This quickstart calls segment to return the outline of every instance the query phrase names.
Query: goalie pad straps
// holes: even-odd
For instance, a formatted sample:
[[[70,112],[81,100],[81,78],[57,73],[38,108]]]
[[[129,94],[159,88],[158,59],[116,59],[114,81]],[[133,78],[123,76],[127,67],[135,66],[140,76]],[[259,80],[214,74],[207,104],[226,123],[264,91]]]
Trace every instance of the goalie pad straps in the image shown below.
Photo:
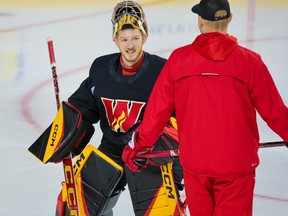
[[[62,103],[54,120],[52,123],[43,133],[30,147],[28,150],[44,163],[51,162],[59,162],[67,155],[71,152],[75,155],[78,155],[85,147],[90,140],[95,130],[92,124],[82,119],[82,116],[79,110],[78,110],[71,104],[67,102],[62,102]]]

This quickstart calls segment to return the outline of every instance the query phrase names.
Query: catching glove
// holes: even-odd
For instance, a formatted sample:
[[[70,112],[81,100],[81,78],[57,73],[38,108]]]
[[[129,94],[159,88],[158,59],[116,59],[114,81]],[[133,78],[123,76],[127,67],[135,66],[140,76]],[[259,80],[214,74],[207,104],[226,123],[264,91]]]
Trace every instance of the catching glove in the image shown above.
[[[139,121],[129,129],[123,136],[123,142],[127,145],[124,149],[122,156],[122,159],[131,170],[139,172],[142,168],[144,168],[149,164],[156,166],[160,166],[166,164],[175,160],[175,156],[170,156],[151,158],[146,158],[140,156],[150,152],[165,151],[174,150],[178,150],[178,131],[172,126],[168,125],[163,128],[162,132],[153,147],[140,147],[137,143],[137,129],[139,125]]]
[[[179,149],[178,142],[178,131],[173,127],[169,125],[168,125],[163,128],[163,129],[151,152],[164,151],[177,150]],[[154,158],[152,157],[148,159],[149,164],[151,164],[156,166],[160,166],[174,161],[177,158],[174,156],[168,156],[164,157],[156,157]]]

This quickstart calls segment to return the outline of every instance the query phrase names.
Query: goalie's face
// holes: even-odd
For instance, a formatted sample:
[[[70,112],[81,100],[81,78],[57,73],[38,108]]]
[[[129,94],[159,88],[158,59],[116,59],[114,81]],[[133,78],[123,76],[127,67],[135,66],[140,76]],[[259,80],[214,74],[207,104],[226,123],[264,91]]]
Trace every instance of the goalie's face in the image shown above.
[[[141,31],[139,29],[127,28],[129,29],[120,30],[114,38],[114,42],[117,47],[118,47],[120,52],[121,52],[121,57],[123,61],[126,66],[132,66],[136,64],[142,56],[143,50],[142,48],[147,39],[147,36],[143,35]]]

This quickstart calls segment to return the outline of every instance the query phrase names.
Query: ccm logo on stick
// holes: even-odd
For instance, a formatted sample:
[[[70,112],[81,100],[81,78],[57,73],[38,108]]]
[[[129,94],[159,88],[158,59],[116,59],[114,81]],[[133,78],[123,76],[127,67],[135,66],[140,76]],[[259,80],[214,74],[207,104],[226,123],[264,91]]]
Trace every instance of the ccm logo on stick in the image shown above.
[[[70,211],[70,215],[77,216],[78,214],[77,207],[77,203],[76,190],[73,186],[74,184],[74,180],[73,171],[71,167],[72,166],[65,165],[67,166],[64,166],[65,177],[66,181],[67,193],[68,204]],[[77,209],[72,209],[75,208]]]

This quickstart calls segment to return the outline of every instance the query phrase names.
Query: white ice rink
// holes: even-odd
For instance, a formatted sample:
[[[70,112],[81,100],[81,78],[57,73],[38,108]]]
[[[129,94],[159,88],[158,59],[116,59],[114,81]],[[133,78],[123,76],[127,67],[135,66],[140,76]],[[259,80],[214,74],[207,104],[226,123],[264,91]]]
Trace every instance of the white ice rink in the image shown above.
[[[26,150],[53,120],[57,110],[56,105],[46,41],[47,37],[53,37],[59,79],[60,97],[64,101],[79,85],[88,74],[89,66],[96,57],[113,52],[117,52],[111,37],[112,32],[111,19],[112,8],[117,1],[109,1],[108,5],[88,7],[6,7],[2,6],[0,2],[0,132],[0,216],[52,216],[55,212],[56,199],[61,187],[61,183],[64,178],[61,164],[51,164],[43,165]],[[234,18],[230,26],[230,33],[238,37],[239,43],[260,53],[267,65],[286,104],[288,104],[288,6],[287,0],[275,0],[273,7],[268,4],[269,0],[259,0],[253,8],[253,1],[241,0],[246,3],[238,4],[236,0],[232,3],[232,10]],[[191,6],[199,1],[150,1],[139,1],[146,12],[150,33],[149,39],[144,48],[148,52],[168,57],[172,50],[178,47],[192,42],[198,33],[197,22],[197,16],[190,11]],[[261,163],[257,171],[254,208],[254,216],[288,216],[288,149],[284,147],[259,149]],[[114,211],[114,216],[129,216],[133,215],[128,189],[122,195]],[[259,125],[261,141],[275,141],[280,139],[259,118]],[[91,141],[97,147],[101,135],[98,128]]]

